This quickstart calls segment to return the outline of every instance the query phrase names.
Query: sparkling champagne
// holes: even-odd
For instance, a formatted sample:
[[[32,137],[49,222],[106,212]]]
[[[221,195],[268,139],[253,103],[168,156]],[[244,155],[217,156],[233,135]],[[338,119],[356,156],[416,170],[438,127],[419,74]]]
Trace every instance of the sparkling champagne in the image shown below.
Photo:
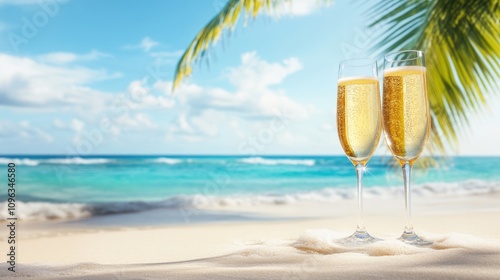
[[[407,162],[412,165],[421,153],[428,139],[430,130],[430,121],[429,106],[427,97],[426,68],[421,66],[403,66],[401,67],[391,68],[384,70],[384,78],[383,117],[383,125],[387,144],[389,148],[402,166]]]
[[[360,163],[365,165],[368,161],[377,147],[382,129],[380,107],[379,85],[377,77],[349,77],[349,78],[338,79],[337,121],[338,133],[343,150],[354,165]]]

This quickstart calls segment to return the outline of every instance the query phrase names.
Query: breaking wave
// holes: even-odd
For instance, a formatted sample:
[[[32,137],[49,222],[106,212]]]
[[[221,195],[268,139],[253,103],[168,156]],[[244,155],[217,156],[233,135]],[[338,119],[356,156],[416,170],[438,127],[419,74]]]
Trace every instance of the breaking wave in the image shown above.
[[[250,164],[271,165],[299,165],[314,166],[315,164],[315,160],[309,159],[267,159],[260,157],[252,157],[248,158],[244,158],[239,161],[245,163]]]
[[[316,191],[279,194],[252,194],[244,195],[210,196],[201,194],[188,196],[175,196],[159,201],[139,201],[96,203],[65,203],[43,202],[26,202],[18,201],[18,218],[22,220],[59,220],[89,218],[87,217],[139,212],[156,209],[177,210],[183,210],[197,208],[208,208],[212,206],[241,205],[257,205],[268,204],[275,205],[290,204],[302,202],[329,202],[350,199],[354,199],[356,195],[355,188],[326,188]],[[423,196],[446,195],[474,195],[496,193],[500,193],[500,182],[490,182],[478,180],[468,180],[468,181],[449,183],[429,183],[413,186],[412,195]],[[388,197],[401,196],[404,188],[399,187],[369,187],[364,190],[365,197]],[[7,220],[7,202],[0,202],[0,220]]]

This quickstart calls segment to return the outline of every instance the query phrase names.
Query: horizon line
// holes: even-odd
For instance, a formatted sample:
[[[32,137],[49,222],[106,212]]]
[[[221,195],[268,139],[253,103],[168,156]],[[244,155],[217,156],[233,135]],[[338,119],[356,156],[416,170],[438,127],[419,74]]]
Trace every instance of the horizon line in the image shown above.
[[[344,154],[259,154],[255,155],[251,154],[195,154],[166,154],[158,153],[160,154],[142,153],[132,153],[128,154],[124,153],[95,154],[83,155],[78,154],[36,153],[31,154],[27,153],[20,154],[0,154],[0,157],[25,156],[23,157],[32,156],[46,156],[69,157],[86,157],[109,156],[170,156],[175,157],[198,156],[219,156],[242,157],[304,157],[308,156],[315,157],[348,157]],[[432,156],[428,155],[424,156],[421,156],[421,158],[428,157],[434,157],[438,158],[442,157],[446,158],[447,157],[500,157],[500,155],[481,155],[468,154],[464,155],[438,155]],[[393,157],[392,153],[385,155],[374,155],[371,157]]]

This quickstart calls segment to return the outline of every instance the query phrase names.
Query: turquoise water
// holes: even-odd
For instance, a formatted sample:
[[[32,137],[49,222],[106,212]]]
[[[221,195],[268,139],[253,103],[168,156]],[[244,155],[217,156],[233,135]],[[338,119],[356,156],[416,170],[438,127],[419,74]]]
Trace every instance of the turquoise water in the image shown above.
[[[355,193],[355,170],[345,156],[273,156],[251,157],[225,156],[103,156],[81,157],[47,156],[2,156],[0,160],[0,164],[5,165],[9,162],[15,162],[17,166],[17,195],[19,200],[30,203],[45,202],[54,204],[67,203],[77,203],[85,205],[111,203],[116,208],[117,203],[145,202],[135,206],[149,208],[172,206],[180,201],[192,203],[199,197],[221,198],[237,200],[238,203],[285,202],[292,200],[306,199],[351,198]],[[453,194],[498,191],[500,182],[500,173],[497,168],[500,164],[500,157],[454,157],[443,161],[440,168],[414,169],[413,183],[417,192]],[[375,195],[382,195],[402,191],[401,170],[393,165],[392,157],[375,157],[369,162],[364,182],[368,193]],[[2,193],[0,199],[5,200],[6,196]]]

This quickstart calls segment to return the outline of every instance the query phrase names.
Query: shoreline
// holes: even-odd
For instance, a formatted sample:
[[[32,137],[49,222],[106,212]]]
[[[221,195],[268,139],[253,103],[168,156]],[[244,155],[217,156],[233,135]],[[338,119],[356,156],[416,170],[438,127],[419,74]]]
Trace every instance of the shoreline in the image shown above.
[[[105,202],[77,202],[52,200],[50,201],[29,199],[25,201],[21,199],[17,201],[19,208],[18,217],[25,222],[29,223],[38,221],[52,223],[60,221],[66,221],[70,223],[78,223],[78,221],[90,221],[89,225],[100,220],[114,224],[120,224],[119,219],[128,215],[130,219],[125,219],[124,224],[131,224],[131,221],[139,221],[138,216],[143,215],[145,221],[135,225],[160,224],[178,224],[186,220],[194,222],[265,219],[268,213],[275,213],[273,209],[285,208],[289,206],[304,208],[303,206],[312,205],[313,209],[317,205],[343,205],[350,208],[356,196],[356,191],[354,187],[327,188],[320,189],[226,194],[216,193],[168,196],[154,200],[136,198],[136,200],[121,200]],[[467,200],[472,197],[495,196],[500,197],[500,181],[486,181],[470,179],[466,181],[450,182],[434,182],[412,185],[412,196],[416,201],[435,200]],[[363,194],[366,201],[383,201],[392,199],[399,204],[404,200],[403,188],[399,186],[376,186],[364,188]],[[4,200],[0,205],[0,221],[4,221],[7,217],[7,204]],[[309,217],[310,210],[304,209],[305,216]],[[345,211],[340,207],[335,207],[335,211]],[[255,216],[256,213],[266,215],[261,217]],[[270,212],[261,211],[258,209],[269,209]],[[286,210],[280,214],[288,215]],[[373,209],[377,208],[374,202]]]
[[[500,224],[494,222],[500,217],[499,193],[484,195],[447,197],[439,196],[415,197],[414,202],[414,223],[417,234],[435,242],[430,248],[413,247],[396,240],[403,230],[404,222],[404,201],[399,197],[370,197],[366,199],[366,227],[371,234],[385,240],[363,247],[352,248],[336,245],[334,240],[350,235],[356,227],[356,204],[354,200],[347,200],[330,203],[301,203],[278,205],[239,205],[208,207],[206,211],[219,211],[229,214],[237,212],[256,217],[273,217],[273,220],[240,220],[183,224],[92,226],[81,221],[77,223],[55,222],[21,223],[18,232],[19,247],[18,252],[19,261],[15,279],[110,279],[288,279],[357,279],[362,278],[385,279],[412,279],[421,278],[458,279],[496,279],[500,273]],[[0,265],[0,276],[11,279],[5,263]],[[4,237],[0,237],[1,247],[6,244]],[[135,217],[140,218],[145,213],[136,213]]]
[[[248,202],[229,204],[217,197],[211,197],[199,206],[189,205],[162,207],[126,212],[121,212],[90,216],[67,218],[60,218],[41,220],[19,220],[31,229],[55,228],[90,227],[103,228],[107,226],[122,227],[178,226],[217,223],[273,221],[300,219],[327,219],[342,216],[349,216],[355,220],[357,213],[357,205],[354,197],[322,201],[312,200],[275,202],[269,201],[256,204]],[[447,193],[425,194],[420,194],[413,189],[412,208],[417,217],[424,214],[473,212],[500,209],[496,202],[500,200],[500,192],[494,191],[487,192],[455,195]],[[404,200],[401,189],[398,194],[393,193],[389,195],[373,195],[365,191],[364,197],[365,215],[368,220],[371,216],[382,215],[390,215],[392,219],[398,219],[404,223]],[[72,203],[60,203],[64,205]]]

